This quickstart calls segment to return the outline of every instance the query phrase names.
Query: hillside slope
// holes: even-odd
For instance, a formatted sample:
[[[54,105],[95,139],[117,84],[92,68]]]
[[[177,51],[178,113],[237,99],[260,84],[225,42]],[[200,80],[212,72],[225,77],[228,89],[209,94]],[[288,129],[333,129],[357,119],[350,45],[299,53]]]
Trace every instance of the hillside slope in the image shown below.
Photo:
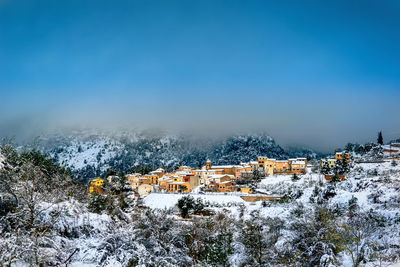
[[[52,157],[59,163],[69,168],[78,176],[85,178],[102,175],[110,167],[127,172],[133,167],[139,165],[147,165],[154,167],[174,168],[182,164],[197,167],[205,164],[206,160],[210,159],[214,164],[234,164],[256,160],[259,155],[263,155],[279,159],[294,156],[298,156],[299,152],[293,149],[286,151],[275,142],[273,138],[266,134],[255,134],[237,135],[221,138],[198,138],[187,135],[174,135],[146,131],[142,132],[121,132],[109,134],[94,132],[78,132],[68,135],[55,135],[42,137],[39,142],[39,149]],[[313,158],[319,156],[310,150],[303,151],[302,156]]]

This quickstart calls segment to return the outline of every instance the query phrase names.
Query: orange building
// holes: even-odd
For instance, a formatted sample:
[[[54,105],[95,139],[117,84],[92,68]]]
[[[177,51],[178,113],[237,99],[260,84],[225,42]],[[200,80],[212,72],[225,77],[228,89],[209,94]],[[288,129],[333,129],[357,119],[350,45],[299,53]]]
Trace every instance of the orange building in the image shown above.
[[[164,176],[165,174],[165,170],[161,168],[158,169],[154,171],[150,172],[150,175],[155,175],[159,177],[157,178],[160,178]]]
[[[159,189],[163,191],[167,191],[168,189],[168,184],[171,182],[173,182],[173,179],[170,177],[165,177],[167,178],[160,179],[159,182]]]
[[[127,174],[126,177],[127,181],[131,182],[132,181],[141,176],[143,176],[139,173],[134,173],[132,174]]]
[[[285,160],[276,160],[275,165],[274,173],[287,173],[291,171],[290,164],[289,166],[289,161]]]
[[[253,172],[254,170],[252,166],[251,165],[241,164],[241,166],[236,168],[236,170],[235,175],[234,175],[237,180],[239,178],[243,175],[240,175],[244,172]]]
[[[183,192],[187,193],[190,192],[198,186],[200,178],[201,177],[190,174],[185,176],[175,177],[170,181],[167,184],[167,191],[170,192]]]
[[[302,174],[306,173],[306,162],[297,160],[291,162],[291,173],[299,174],[303,173]]]
[[[221,175],[211,175],[206,181],[206,183],[207,185],[213,183],[218,184],[222,182],[229,181],[230,181],[235,177],[231,175],[219,174]]]
[[[242,167],[239,165],[226,165],[212,166],[211,161],[209,160],[207,160],[205,168],[207,170],[217,170],[222,171],[222,174],[233,175],[235,176],[237,169]]]
[[[225,181],[218,184],[218,191],[221,192],[233,192],[237,191],[237,188],[234,182],[232,181]]]
[[[142,177],[147,179],[149,184],[158,184],[159,176],[156,174],[149,174],[145,175]]]
[[[330,181],[334,175],[326,174],[325,175],[325,179],[328,181]],[[343,181],[347,180],[346,179],[344,175],[335,175]]]

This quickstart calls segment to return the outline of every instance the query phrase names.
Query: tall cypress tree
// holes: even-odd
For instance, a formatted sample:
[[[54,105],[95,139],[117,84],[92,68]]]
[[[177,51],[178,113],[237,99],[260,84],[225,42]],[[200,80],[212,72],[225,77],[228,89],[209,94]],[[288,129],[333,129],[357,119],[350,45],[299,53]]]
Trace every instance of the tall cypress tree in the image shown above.
[[[377,141],[379,145],[383,145],[383,139],[382,132],[381,130],[378,134],[378,138]]]

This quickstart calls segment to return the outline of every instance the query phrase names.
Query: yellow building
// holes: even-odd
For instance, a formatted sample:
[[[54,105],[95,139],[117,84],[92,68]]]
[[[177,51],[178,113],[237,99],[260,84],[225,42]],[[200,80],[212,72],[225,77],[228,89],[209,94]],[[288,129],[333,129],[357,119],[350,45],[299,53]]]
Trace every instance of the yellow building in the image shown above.
[[[199,186],[200,177],[196,175],[192,175],[190,174],[185,176],[175,177],[171,180],[173,181],[168,182],[167,189],[168,192],[186,192],[184,193],[190,192],[194,189]]]
[[[253,194],[254,192],[255,191],[251,188],[246,187],[248,188],[240,188],[240,190],[242,193]]]
[[[329,164],[327,165],[331,168],[334,168],[336,164],[336,159],[322,159],[321,162],[321,166],[322,168],[325,164]]]
[[[273,175],[274,173],[274,171],[276,167],[276,159],[268,159],[264,161],[264,172],[268,175]]]
[[[155,174],[146,174],[148,175],[144,175],[143,178],[146,178],[149,182],[147,183],[152,184],[158,184],[159,179],[159,175]]]
[[[102,193],[103,191],[102,187],[104,183],[104,179],[102,179],[99,177],[94,179],[90,182],[89,193],[91,194],[95,192],[98,193]]]

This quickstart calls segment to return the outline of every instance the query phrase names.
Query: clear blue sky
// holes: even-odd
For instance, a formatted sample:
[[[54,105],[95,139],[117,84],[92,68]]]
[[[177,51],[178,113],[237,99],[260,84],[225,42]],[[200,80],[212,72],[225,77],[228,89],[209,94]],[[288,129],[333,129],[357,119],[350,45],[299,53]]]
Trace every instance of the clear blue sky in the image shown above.
[[[216,0],[182,1],[26,1],[0,0],[0,130],[9,133],[25,131],[29,128],[93,123],[105,125],[130,124],[137,126],[187,127],[208,129],[265,129],[282,144],[303,144],[324,149],[340,146],[346,142],[374,140],[377,131],[382,129],[388,139],[400,136],[400,1],[220,1]]]

